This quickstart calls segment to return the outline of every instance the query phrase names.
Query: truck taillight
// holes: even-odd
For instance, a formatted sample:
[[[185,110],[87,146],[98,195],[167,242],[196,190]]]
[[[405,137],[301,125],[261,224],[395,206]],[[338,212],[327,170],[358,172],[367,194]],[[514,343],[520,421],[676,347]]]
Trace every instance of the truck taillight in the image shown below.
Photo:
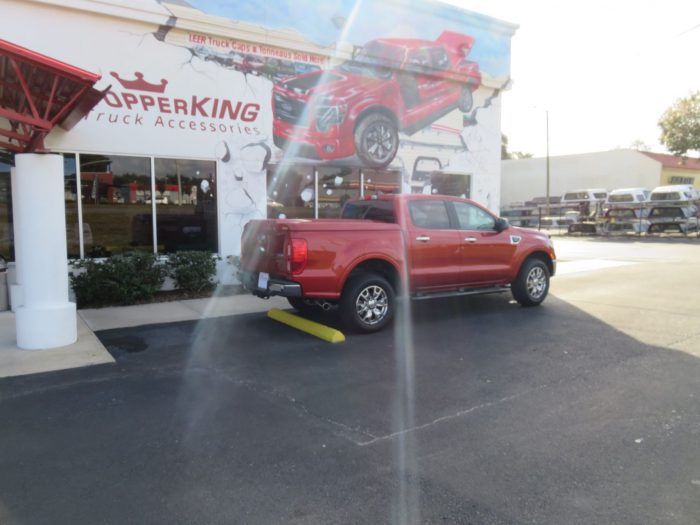
[[[307,241],[304,239],[291,239],[288,245],[288,260],[289,270],[292,275],[296,275],[302,273],[307,263],[308,251]]]

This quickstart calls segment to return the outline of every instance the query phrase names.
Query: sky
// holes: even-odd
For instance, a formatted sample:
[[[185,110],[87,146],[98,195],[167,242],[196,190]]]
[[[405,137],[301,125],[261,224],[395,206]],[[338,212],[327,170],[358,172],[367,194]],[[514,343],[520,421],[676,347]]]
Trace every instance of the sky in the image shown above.
[[[658,121],[665,110],[676,100],[700,89],[700,2],[685,0],[650,1],[608,0],[568,1],[536,0],[444,0],[452,4],[520,25],[512,41],[511,74],[514,81],[511,90],[504,95],[502,106],[502,130],[509,138],[509,150],[527,152],[544,157],[547,147],[546,114],[549,118],[549,155],[564,155],[630,147],[636,141],[643,141],[652,151],[667,152],[660,143]]]

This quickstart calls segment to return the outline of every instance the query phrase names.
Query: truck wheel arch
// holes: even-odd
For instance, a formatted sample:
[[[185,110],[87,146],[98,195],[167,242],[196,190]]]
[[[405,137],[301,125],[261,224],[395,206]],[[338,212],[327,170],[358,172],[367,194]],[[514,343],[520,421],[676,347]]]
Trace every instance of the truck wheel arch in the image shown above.
[[[383,258],[373,257],[369,257],[359,261],[357,261],[350,265],[350,270],[346,272],[342,280],[341,289],[341,294],[349,280],[356,275],[362,273],[375,273],[385,278],[390,283],[397,295],[400,295],[401,285],[401,275],[396,265],[388,260]]]
[[[373,114],[383,114],[391,119],[398,129],[399,127],[399,119],[391,109],[386,106],[378,104],[374,104],[366,107],[361,110],[357,114],[354,119],[354,123],[353,132],[355,132],[359,123],[367,116]]]
[[[545,263],[549,272],[550,276],[552,276],[554,272],[554,268],[553,263],[550,257],[546,252],[542,251],[534,251],[527,254],[520,262],[517,268],[516,276],[519,274],[521,269],[526,262],[530,259],[536,259],[540,260]]]

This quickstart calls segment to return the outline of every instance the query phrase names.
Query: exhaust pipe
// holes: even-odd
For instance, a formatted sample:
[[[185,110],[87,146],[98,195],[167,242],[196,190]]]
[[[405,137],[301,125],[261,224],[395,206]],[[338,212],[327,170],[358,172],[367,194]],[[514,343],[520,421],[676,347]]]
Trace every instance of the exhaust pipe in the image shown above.
[[[329,311],[333,308],[333,304],[325,300],[317,300],[315,303],[325,311]]]

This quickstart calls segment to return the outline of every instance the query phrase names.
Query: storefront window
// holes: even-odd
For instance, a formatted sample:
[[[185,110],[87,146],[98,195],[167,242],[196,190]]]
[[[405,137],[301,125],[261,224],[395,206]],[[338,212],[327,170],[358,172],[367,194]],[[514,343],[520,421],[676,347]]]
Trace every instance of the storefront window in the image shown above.
[[[78,201],[76,160],[74,154],[64,154],[64,194],[66,225],[67,253],[69,258],[80,258],[80,227],[78,211]]]
[[[134,250],[153,251],[150,158],[81,154],[80,159],[80,181],[83,216],[84,245],[86,257],[103,257]]]
[[[268,169],[267,176],[267,200],[268,218],[314,218],[315,193],[314,172],[312,166],[295,166],[282,164]]]
[[[209,161],[166,159],[155,158],[155,192],[158,254],[187,250],[196,250],[216,252],[218,248],[217,228],[216,181],[216,163]]]
[[[439,158],[433,157],[426,157],[420,156],[415,160],[411,177],[411,193],[416,194],[423,194],[430,191],[431,178],[431,174],[442,169],[442,164]]]
[[[360,183],[359,170],[345,167],[339,168],[318,168],[318,218],[339,218],[342,205],[350,198],[360,196]]]
[[[401,177],[400,172],[395,171],[373,170],[368,170],[362,169],[363,181],[364,195],[387,194],[396,194],[401,192]]]
[[[0,255],[8,260],[14,259],[12,208],[11,203],[11,168],[9,155],[0,157]]]
[[[456,196],[466,198],[470,198],[471,179],[470,175],[443,173],[439,172],[431,174],[431,193],[434,194]]]

